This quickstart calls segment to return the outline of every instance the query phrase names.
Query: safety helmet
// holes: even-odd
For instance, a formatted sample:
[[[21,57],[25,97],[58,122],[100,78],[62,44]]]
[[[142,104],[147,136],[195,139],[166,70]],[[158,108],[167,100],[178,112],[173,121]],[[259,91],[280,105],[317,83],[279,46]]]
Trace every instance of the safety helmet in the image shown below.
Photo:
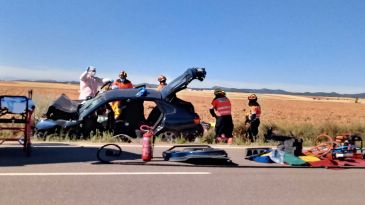
[[[126,72],[123,70],[122,70],[119,75],[120,78],[123,79],[127,78],[127,72]]]
[[[254,94],[252,94],[248,96],[248,100],[257,100],[257,96]]]
[[[225,93],[226,94],[224,90],[220,88],[216,88],[214,91],[214,95],[224,95],[225,97]]]
[[[158,77],[158,81],[161,82],[165,82],[167,80],[165,76],[163,75],[162,75]]]

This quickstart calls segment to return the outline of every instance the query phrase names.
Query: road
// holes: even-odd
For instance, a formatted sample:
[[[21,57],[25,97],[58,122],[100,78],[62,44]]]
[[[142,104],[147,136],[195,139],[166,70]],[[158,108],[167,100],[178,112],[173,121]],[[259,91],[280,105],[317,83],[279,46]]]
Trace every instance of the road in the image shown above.
[[[155,158],[152,162],[145,164],[141,162],[140,157],[141,147],[136,145],[122,145],[123,151],[122,159],[114,164],[102,164],[97,161],[96,156],[98,145],[85,145],[54,143],[36,143],[32,155],[29,159],[23,155],[19,146],[15,146],[7,144],[0,147],[0,204],[35,204],[40,205],[47,204],[155,204],[161,205],[182,204],[186,205],[191,204],[266,204],[305,204],[364,204],[365,198],[365,169],[321,169],[293,168],[280,166],[266,167],[244,160],[242,147],[224,147],[232,160],[240,166],[232,167],[195,166],[195,165],[166,162],[160,157],[162,151],[168,148],[164,146],[155,147]]]

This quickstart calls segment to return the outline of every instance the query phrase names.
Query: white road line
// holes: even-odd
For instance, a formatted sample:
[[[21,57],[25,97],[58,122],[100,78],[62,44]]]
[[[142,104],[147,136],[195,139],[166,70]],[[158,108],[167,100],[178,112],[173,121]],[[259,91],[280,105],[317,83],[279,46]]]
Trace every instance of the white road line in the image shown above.
[[[0,173],[0,177],[3,176],[106,176],[127,175],[209,175],[212,173],[208,172],[94,172],[96,173],[90,172],[73,172],[75,173],[69,172],[61,172],[59,173]]]

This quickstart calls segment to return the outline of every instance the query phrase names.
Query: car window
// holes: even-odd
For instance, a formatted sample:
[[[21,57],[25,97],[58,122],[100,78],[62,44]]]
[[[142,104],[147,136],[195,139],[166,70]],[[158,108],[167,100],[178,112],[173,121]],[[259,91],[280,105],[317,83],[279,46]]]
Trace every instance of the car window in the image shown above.
[[[159,118],[161,114],[160,108],[158,106],[154,101],[145,101],[144,104],[145,111],[146,123],[151,126],[155,125]]]

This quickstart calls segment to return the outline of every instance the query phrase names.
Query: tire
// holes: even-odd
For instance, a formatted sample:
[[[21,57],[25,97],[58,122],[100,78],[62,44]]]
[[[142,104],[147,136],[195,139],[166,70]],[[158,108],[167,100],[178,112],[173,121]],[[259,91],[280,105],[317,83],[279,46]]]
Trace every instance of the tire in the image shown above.
[[[202,137],[204,132],[204,130],[202,126],[198,126],[200,127],[197,127],[193,129],[182,132],[180,135],[184,137],[187,141],[192,142],[194,142],[196,138]]]
[[[136,139],[134,139],[128,135],[124,134],[117,134],[119,135],[115,135],[114,134],[113,139],[116,139],[116,141],[121,142],[125,142],[130,143],[136,141]]]
[[[45,141],[48,134],[48,131],[44,130],[45,131],[40,131],[36,130],[33,135],[36,139],[40,139],[44,141]]]
[[[97,158],[100,162],[105,163],[111,163],[111,161],[116,159],[120,157],[122,153],[122,151],[121,147],[116,144],[106,144],[98,149],[97,154]]]
[[[178,137],[179,135],[180,137],[180,133],[176,131],[166,130],[168,131],[163,132],[161,135],[161,140],[164,142],[175,143]]]

